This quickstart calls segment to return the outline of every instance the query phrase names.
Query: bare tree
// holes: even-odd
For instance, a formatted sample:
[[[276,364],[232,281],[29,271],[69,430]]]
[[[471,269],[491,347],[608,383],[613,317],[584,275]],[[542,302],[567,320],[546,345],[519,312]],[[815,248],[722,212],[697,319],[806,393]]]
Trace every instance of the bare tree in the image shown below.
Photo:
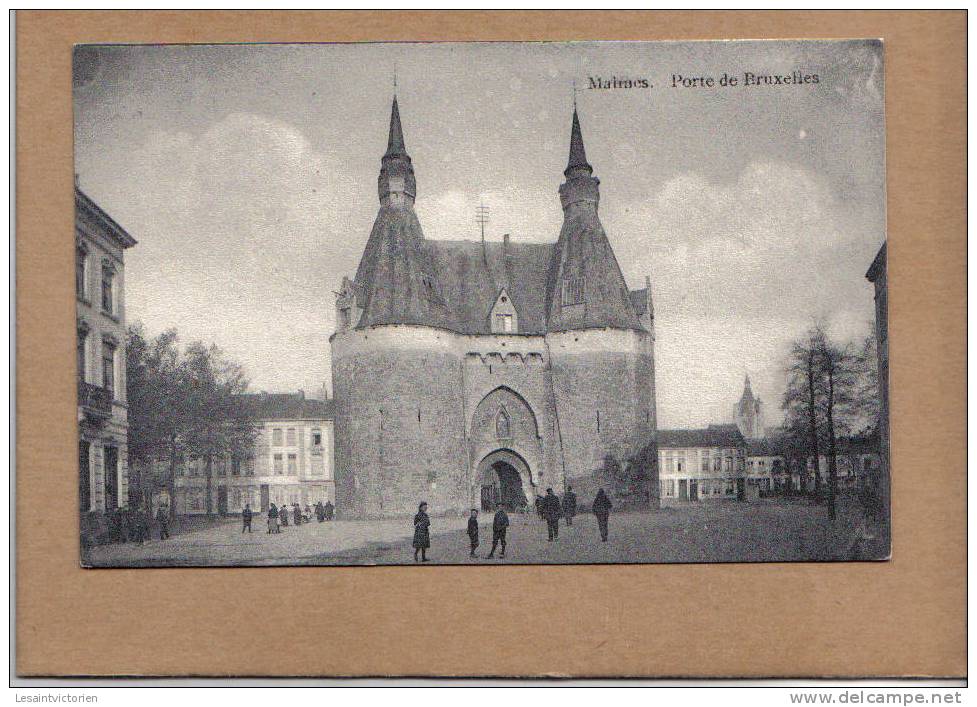
[[[836,516],[837,478],[837,433],[850,431],[850,421],[859,411],[859,386],[861,382],[859,360],[849,345],[841,345],[831,342],[825,335],[818,339],[817,364],[820,370],[817,399],[825,417],[824,433],[826,438],[829,485],[828,490],[829,516],[833,522]]]
[[[814,459],[815,471],[814,483],[816,496],[820,497],[820,476],[818,467],[819,455],[819,438],[818,397],[821,387],[821,379],[823,372],[819,364],[819,359],[825,337],[821,327],[816,325],[807,332],[804,338],[792,344],[786,369],[787,377],[787,385],[781,407],[786,411],[785,428],[796,431],[804,430],[808,445],[808,457]],[[806,474],[806,458],[803,464],[802,476]]]

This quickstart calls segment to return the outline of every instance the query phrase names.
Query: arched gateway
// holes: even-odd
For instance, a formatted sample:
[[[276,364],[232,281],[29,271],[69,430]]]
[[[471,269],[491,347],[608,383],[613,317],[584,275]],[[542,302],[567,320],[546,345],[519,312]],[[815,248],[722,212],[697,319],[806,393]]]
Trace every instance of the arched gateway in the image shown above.
[[[481,489],[480,502],[482,510],[493,510],[500,501],[508,511],[523,509],[529,503],[527,494],[532,488],[529,467],[519,454],[507,449],[499,449],[486,456],[480,463],[478,469],[478,477]]]

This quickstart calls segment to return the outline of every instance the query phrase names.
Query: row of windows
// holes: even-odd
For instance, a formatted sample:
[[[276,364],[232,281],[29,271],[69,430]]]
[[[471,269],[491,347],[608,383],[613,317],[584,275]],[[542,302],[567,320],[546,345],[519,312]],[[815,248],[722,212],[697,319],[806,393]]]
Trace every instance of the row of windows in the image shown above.
[[[287,428],[284,432],[282,428],[272,428],[272,446],[280,447],[283,446],[296,446],[296,428]],[[314,429],[311,434],[312,447],[318,447],[322,445],[322,430]]]
[[[697,482],[687,481],[689,489],[693,483],[696,483],[696,495],[701,496],[732,496],[736,494],[735,482],[732,480],[698,480]],[[660,481],[660,489],[662,497],[677,497],[679,485],[676,479],[664,479]]]
[[[707,450],[701,450],[698,454],[698,464],[701,471],[706,472],[710,471],[717,472],[725,471],[732,472],[736,468],[742,470],[744,466],[743,451],[738,451],[735,457],[729,450],[724,455],[716,451],[711,453]],[[663,470],[670,472],[680,472],[687,471],[696,465],[696,453],[690,452],[688,464],[685,452],[664,452]]]
[[[255,476],[254,459],[234,457],[229,460],[222,458],[215,458],[212,462],[212,469],[214,476]],[[197,457],[192,457],[185,467],[180,459],[177,464],[177,475],[204,476],[206,472],[206,463],[204,459]],[[164,453],[156,459],[162,463],[169,463]]]
[[[112,340],[103,338],[101,348],[101,386],[110,392],[114,400],[116,397],[116,368],[117,346]],[[78,334],[77,347],[77,356],[78,376],[83,381],[88,381],[89,342],[91,338],[87,330],[80,330]]]

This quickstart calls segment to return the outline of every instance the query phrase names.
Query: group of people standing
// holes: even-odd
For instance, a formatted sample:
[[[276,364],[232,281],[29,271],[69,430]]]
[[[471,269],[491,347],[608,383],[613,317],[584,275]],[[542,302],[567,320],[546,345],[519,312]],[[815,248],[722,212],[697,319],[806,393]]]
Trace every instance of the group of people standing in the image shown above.
[[[546,496],[537,496],[535,503],[536,512],[547,524],[548,543],[558,540],[560,518],[565,519],[567,526],[572,526],[574,517],[577,513],[577,496],[569,485],[567,489],[562,499],[555,494],[552,488],[546,488]],[[421,502],[413,521],[414,525],[413,547],[415,561],[428,562],[427,551],[430,547],[430,528],[431,522],[427,502]],[[499,558],[505,558],[507,533],[510,521],[503,504],[498,502],[492,525],[492,547],[485,559],[492,559],[495,555],[496,549],[501,548]],[[609,515],[613,505],[603,488],[599,488],[591,507],[597,520],[601,541],[607,543]],[[470,557],[475,559],[479,541],[479,510],[471,509],[466,532],[470,542]]]
[[[126,508],[119,507],[108,513],[108,541],[119,543],[133,542],[141,545],[151,539],[153,516],[149,508],[144,505],[132,505]],[[155,517],[159,530],[160,540],[167,539],[170,535],[168,527],[169,521],[169,510],[167,506],[161,505],[158,509]]]
[[[268,522],[267,533],[272,534],[280,533],[282,527],[288,527],[291,512],[292,523],[296,526],[310,522],[313,514],[319,522],[330,521],[334,519],[335,507],[328,499],[325,503],[318,501],[313,509],[307,504],[304,510],[296,503],[291,503],[291,510],[287,504],[283,504],[279,507],[274,502],[270,506],[267,513]],[[250,533],[253,514],[248,503],[242,513],[242,533],[246,532]]]
[[[558,540],[559,530],[559,521],[561,517],[565,519],[567,526],[572,526],[573,520],[577,510],[577,496],[569,485],[562,499],[555,495],[552,488],[546,488],[546,496],[537,496],[535,506],[537,514],[547,523],[548,541],[552,542]],[[608,537],[608,524],[609,514],[613,506],[602,486],[598,491],[592,504],[591,508],[598,522],[598,526],[602,542],[606,542]]]

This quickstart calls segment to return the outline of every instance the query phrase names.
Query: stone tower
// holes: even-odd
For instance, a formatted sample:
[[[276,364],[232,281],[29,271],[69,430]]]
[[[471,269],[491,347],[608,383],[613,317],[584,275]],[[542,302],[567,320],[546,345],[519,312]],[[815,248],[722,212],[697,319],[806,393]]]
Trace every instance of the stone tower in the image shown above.
[[[738,428],[746,439],[759,439],[765,436],[765,426],[762,402],[753,395],[749,375],[746,374],[744,384],[744,389],[740,399],[734,407],[734,420]]]
[[[565,219],[556,243],[521,242],[506,235],[501,242],[426,240],[414,210],[417,187],[413,163],[407,151],[399,107],[395,97],[378,182],[379,209],[354,278],[344,277],[336,295],[336,331],[330,339],[335,407],[335,453],[337,512],[348,518],[412,515],[421,501],[428,501],[432,513],[464,513],[474,505],[489,510],[500,502],[513,509],[527,507],[550,486],[560,494],[571,481],[586,503],[595,489],[587,487],[610,456],[621,468],[640,456],[655,439],[654,316],[649,279],[644,288],[630,292],[598,216],[599,182],[586,158],[579,117],[574,109],[568,163],[559,192]]]
[[[551,260],[546,294],[547,332],[556,405],[561,426],[574,432],[563,437],[564,452],[571,467],[570,476],[600,468],[608,456],[623,464],[644,445],[652,441],[655,424],[654,378],[654,340],[650,325],[643,326],[620,268],[598,216],[599,181],[587,159],[578,112],[574,106],[571,127],[569,156],[559,193],[565,219]],[[650,287],[646,288],[645,316],[651,317]]]

